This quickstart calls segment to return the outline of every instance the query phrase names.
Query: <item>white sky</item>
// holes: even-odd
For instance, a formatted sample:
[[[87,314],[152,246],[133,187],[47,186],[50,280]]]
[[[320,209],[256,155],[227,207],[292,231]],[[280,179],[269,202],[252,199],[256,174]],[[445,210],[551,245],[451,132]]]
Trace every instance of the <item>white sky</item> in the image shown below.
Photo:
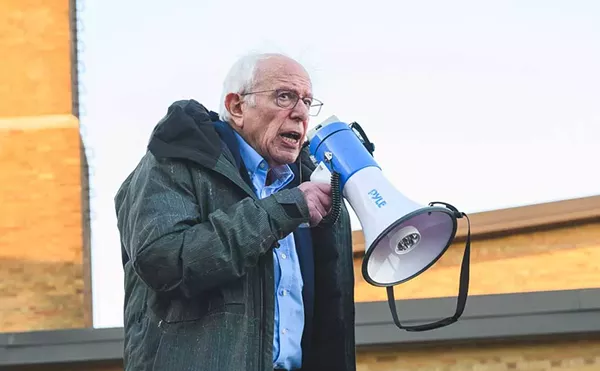
[[[82,135],[90,157],[92,224],[92,263],[95,327],[122,326],[122,272],[113,198],[118,187],[143,154],[151,130],[173,100],[194,98],[216,112],[223,77],[236,58],[249,50],[282,51],[303,62],[313,77],[314,95],[326,104],[313,125],[333,114],[346,121],[358,121],[376,145],[375,158],[398,190],[421,204],[436,200],[450,202],[466,213],[600,194],[600,179],[597,162],[600,157],[600,1],[400,1],[396,0],[287,2],[258,0],[80,1]]]

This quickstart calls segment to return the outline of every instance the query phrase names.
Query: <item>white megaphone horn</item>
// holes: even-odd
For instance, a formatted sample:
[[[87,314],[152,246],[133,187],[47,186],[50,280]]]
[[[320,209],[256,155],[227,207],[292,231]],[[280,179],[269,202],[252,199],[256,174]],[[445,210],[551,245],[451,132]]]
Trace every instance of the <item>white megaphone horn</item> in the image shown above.
[[[384,175],[372,155],[374,147],[358,123],[345,124],[333,116],[307,133],[310,156],[317,166],[311,176],[311,181],[331,182],[334,202],[338,209],[331,212],[333,220],[325,218],[325,222],[335,222],[339,211],[340,195],[346,199],[359,219],[365,239],[365,254],[362,264],[362,273],[365,280],[372,285],[387,288],[388,301],[394,322],[400,328],[409,331],[425,331],[445,326],[457,321],[464,311],[468,294],[470,253],[470,224],[468,216],[449,204],[442,202],[433,202],[426,206],[418,204],[397,191]],[[457,229],[457,219],[464,217],[468,220],[468,230],[461,270],[457,307],[454,315],[429,324],[408,326],[400,324],[396,311],[393,287],[416,277],[428,269],[439,260],[454,240]]]

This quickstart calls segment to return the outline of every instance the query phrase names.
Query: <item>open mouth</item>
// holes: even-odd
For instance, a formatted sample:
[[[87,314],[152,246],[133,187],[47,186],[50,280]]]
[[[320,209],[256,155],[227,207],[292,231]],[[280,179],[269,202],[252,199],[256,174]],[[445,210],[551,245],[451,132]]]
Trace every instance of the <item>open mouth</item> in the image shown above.
[[[293,145],[297,145],[298,144],[301,137],[301,134],[297,132],[291,131],[289,132],[285,132],[280,134],[280,137],[286,142]]]

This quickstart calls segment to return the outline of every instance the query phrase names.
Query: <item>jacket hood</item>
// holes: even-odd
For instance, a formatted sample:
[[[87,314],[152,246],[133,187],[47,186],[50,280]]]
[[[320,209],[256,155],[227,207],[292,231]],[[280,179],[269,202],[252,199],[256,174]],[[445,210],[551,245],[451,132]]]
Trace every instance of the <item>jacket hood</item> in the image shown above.
[[[166,114],[155,127],[151,135],[148,145],[148,149],[156,158],[174,158],[188,160],[208,167],[213,168],[222,152],[226,141],[229,137],[233,138],[233,130],[227,123],[220,121],[217,113],[209,110],[197,101],[192,99],[177,101],[170,105]],[[238,162],[238,156],[234,156]]]

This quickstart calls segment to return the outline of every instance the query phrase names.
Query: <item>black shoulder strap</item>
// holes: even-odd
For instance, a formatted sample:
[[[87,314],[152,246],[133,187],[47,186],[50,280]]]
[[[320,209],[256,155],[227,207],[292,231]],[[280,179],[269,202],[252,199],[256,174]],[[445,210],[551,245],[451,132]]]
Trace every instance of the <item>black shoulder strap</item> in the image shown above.
[[[391,286],[387,287],[388,302],[394,322],[398,328],[413,332],[428,331],[449,325],[457,321],[463,313],[465,308],[468,295],[470,268],[470,221],[467,214],[456,211],[461,217],[463,216],[467,219],[468,225],[468,229],[464,253],[461,265],[460,279],[456,310],[452,316],[430,323],[419,325],[410,326],[402,325],[399,320],[395,303],[393,287]]]

